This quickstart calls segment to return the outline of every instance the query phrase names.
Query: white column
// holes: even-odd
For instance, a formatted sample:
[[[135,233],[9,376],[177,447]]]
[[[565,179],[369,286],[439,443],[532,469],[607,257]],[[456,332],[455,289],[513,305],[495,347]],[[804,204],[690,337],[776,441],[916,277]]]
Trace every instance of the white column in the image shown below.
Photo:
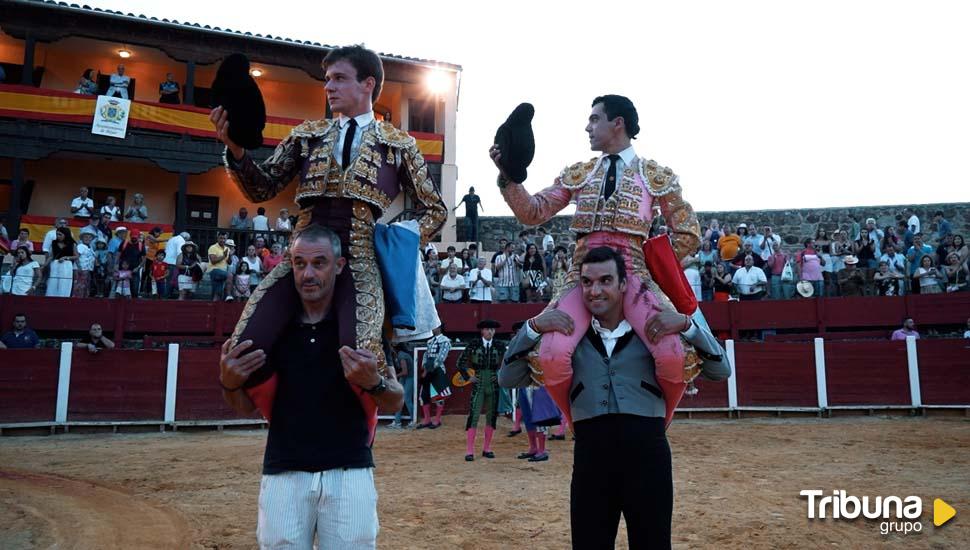
[[[817,398],[819,408],[824,409],[828,408],[827,393],[827,387],[825,367],[824,339],[820,338],[814,338],[815,364],[817,388]]]
[[[908,365],[909,381],[912,407],[922,407],[919,374],[916,337],[912,336],[906,336],[906,344]]]
[[[164,420],[167,424],[175,421],[175,410],[177,391],[178,368],[179,344],[173,343],[168,344],[167,373],[165,399]]]
[[[68,405],[73,349],[73,344],[69,342],[61,343],[60,354],[59,373],[56,404],[55,421],[60,423],[67,422],[67,417]]]
[[[730,339],[725,342],[727,356],[731,369],[731,373],[728,379],[728,404],[729,408],[734,409],[738,408],[737,389],[736,367],[735,356],[735,343],[733,339]]]

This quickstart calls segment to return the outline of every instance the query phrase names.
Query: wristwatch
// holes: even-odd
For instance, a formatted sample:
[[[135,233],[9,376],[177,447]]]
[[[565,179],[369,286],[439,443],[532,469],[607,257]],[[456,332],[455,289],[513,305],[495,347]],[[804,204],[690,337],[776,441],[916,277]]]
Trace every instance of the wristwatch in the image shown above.
[[[365,388],[364,391],[369,394],[374,395],[378,395],[383,394],[387,389],[386,380],[382,375],[378,384],[371,388]]]

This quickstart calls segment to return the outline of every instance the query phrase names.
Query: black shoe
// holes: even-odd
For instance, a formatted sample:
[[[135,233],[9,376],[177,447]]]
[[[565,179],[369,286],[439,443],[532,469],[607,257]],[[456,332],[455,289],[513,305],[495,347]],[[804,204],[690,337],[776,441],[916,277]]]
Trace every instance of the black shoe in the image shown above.
[[[522,430],[520,429],[516,430],[513,430],[508,433],[507,437],[513,437],[518,435],[522,433]]]
[[[524,452],[525,453],[520,453],[517,457],[517,459],[531,459],[536,456],[536,453]]]
[[[538,454],[527,460],[530,462],[538,462],[547,461],[549,460],[549,456],[546,452],[542,454]]]
[[[432,423],[427,426],[428,429],[436,429],[440,427],[441,425],[440,423],[436,424],[434,424]]]
[[[474,461],[474,456],[471,454],[467,454],[469,455],[465,455],[465,461],[470,462]]]
[[[565,440],[565,435],[554,435],[556,434],[548,436],[548,439],[553,440]]]
[[[496,457],[495,456],[494,452],[490,451],[483,451],[482,456],[486,458],[492,459]]]
[[[423,424],[418,424],[416,427],[416,429],[420,429],[431,428],[433,427],[433,424],[429,423]]]

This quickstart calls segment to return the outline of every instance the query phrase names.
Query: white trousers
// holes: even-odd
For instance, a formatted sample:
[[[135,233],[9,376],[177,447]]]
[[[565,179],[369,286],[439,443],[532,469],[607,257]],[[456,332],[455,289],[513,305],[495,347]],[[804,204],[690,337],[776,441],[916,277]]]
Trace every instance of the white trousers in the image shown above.
[[[112,86],[106,91],[105,95],[109,97],[113,96],[117,94],[124,99],[129,99],[128,91],[127,87]]]
[[[377,512],[377,497],[372,468],[338,469],[319,472],[290,471],[280,474],[262,476],[258,508],[257,538],[261,549],[312,549],[315,534],[320,550],[375,549],[379,526]]]

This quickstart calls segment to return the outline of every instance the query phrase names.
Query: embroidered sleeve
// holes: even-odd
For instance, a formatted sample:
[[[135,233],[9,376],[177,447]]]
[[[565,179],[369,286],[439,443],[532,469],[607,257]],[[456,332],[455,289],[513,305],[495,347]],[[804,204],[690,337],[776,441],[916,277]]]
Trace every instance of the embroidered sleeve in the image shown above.
[[[671,233],[672,244],[677,257],[681,260],[686,257],[696,254],[700,247],[700,226],[696,215],[691,205],[683,199],[678,179],[675,175],[666,193],[656,199],[662,214],[665,218],[668,229]]]
[[[291,134],[277,146],[272,155],[262,163],[256,164],[252,158],[250,152],[246,151],[242,160],[238,161],[225,149],[223,158],[227,173],[247,198],[256,203],[268,201],[285,189],[298,173],[301,165],[301,157],[306,146],[302,139]]]
[[[415,142],[412,138],[402,150],[402,162],[399,171],[402,188],[411,197],[419,211],[417,219],[419,226],[421,247],[423,247],[430,241],[439,234],[448,216],[448,211],[441,197],[440,191],[428,173],[427,166],[423,157],[419,151]]]
[[[553,185],[544,189],[532,196],[523,185],[516,183],[510,183],[500,190],[503,197],[519,222],[528,225],[537,225],[547,221],[569,204],[572,198],[572,191],[564,187],[558,178]]]
[[[470,356],[476,349],[473,345],[466,348],[460,355],[456,365],[457,370],[461,373],[463,379],[467,380],[471,377],[468,372]]]

